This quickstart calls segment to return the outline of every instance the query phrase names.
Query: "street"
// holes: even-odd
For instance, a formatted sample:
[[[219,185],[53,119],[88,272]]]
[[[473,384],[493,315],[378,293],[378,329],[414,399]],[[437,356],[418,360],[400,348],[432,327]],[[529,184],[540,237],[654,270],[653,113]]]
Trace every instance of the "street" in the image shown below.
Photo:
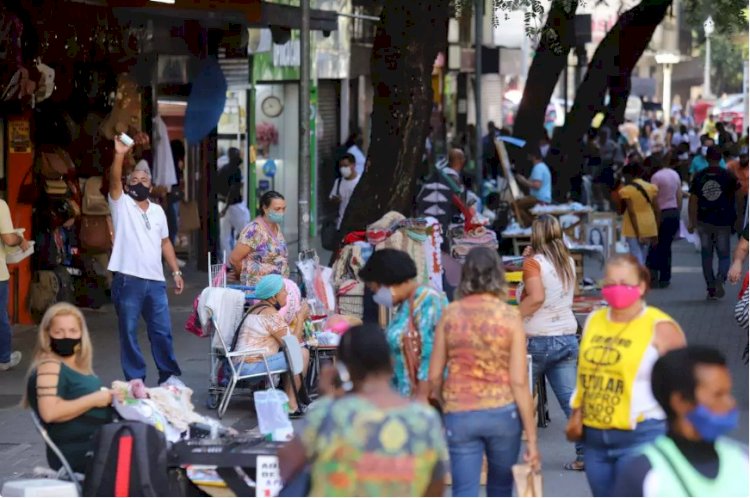
[[[735,394],[742,414],[740,428],[732,435],[747,445],[748,439],[748,370],[741,357],[748,335],[740,331],[733,318],[737,287],[727,287],[727,297],[717,302],[706,302],[698,252],[685,242],[675,243],[674,276],[670,289],[652,291],[648,298],[649,303],[661,308],[673,316],[683,327],[691,344],[711,344],[726,353],[735,383]],[[34,327],[16,327],[14,334],[14,348],[23,351],[24,359],[19,368],[0,374],[0,481],[30,476],[35,466],[46,466],[43,441],[36,432],[26,411],[18,407],[25,384],[25,377],[36,338]],[[206,274],[190,271],[187,275],[187,290],[180,296],[170,295],[175,347],[185,383],[195,391],[193,402],[201,413],[212,415],[211,411],[205,408],[206,392],[208,381],[208,340],[198,338],[183,331],[183,325],[191,310],[194,297],[205,286]],[[549,405],[552,420],[548,427],[539,431],[539,446],[542,453],[546,495],[590,496],[584,473],[564,471],[562,466],[574,457],[572,445],[565,441],[563,433],[565,422],[556,401],[553,397]],[[99,310],[85,310],[94,343],[94,369],[106,384],[121,377],[116,324],[113,308],[109,305]],[[231,403],[223,422],[244,431],[254,426],[252,405],[249,398],[237,396]],[[599,261],[586,259],[586,275],[596,279],[601,273]],[[147,361],[149,368],[147,385],[154,385],[156,379],[152,361]],[[141,331],[141,346],[148,348],[145,331]]]

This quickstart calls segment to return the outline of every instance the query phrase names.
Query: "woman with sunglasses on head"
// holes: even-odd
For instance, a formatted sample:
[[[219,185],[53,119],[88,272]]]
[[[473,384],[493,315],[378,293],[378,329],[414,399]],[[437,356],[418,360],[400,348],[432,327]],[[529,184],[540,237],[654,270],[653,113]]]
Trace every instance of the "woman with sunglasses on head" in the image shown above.
[[[584,329],[578,362],[578,376],[571,404],[573,411],[566,431],[569,441],[583,441],[585,469],[588,481],[594,496],[609,496],[616,476],[622,469],[623,462],[644,444],[651,442],[666,432],[666,416],[651,391],[651,375],[654,363],[667,352],[686,346],[685,336],[679,325],[667,314],[646,304],[645,297],[649,287],[650,277],[648,270],[631,255],[618,255],[607,262],[602,293],[609,306],[593,312],[588,318]]]
[[[337,353],[338,393],[322,398],[312,406],[294,440],[278,451],[282,478],[287,485],[303,482],[308,466],[310,481],[305,489],[288,489],[290,496],[443,496],[446,448],[440,420],[436,412],[426,404],[405,399],[392,388],[393,365],[389,346],[381,328],[371,324],[352,328],[342,336]]]

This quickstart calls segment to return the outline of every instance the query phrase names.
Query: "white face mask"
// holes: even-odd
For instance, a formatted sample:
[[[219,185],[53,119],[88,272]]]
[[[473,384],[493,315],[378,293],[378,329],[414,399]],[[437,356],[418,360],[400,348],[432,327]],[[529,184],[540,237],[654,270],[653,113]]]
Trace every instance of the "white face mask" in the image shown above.
[[[349,178],[350,174],[351,176],[352,171],[351,167],[340,167],[340,174],[345,178]]]
[[[703,146],[702,148],[701,146],[701,155],[706,156],[708,148],[707,146]]]

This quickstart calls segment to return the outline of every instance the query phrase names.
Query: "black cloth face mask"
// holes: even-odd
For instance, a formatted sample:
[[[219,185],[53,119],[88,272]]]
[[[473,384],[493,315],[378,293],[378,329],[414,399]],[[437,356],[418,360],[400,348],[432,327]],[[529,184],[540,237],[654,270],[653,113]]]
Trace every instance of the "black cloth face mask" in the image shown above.
[[[135,201],[140,202],[144,201],[149,198],[150,191],[150,187],[145,186],[141,183],[136,183],[138,184],[128,186],[128,193]]]
[[[55,338],[51,338],[50,343],[51,350],[56,354],[64,358],[72,356],[75,354],[81,342],[81,338],[76,339],[68,338],[57,339]]]

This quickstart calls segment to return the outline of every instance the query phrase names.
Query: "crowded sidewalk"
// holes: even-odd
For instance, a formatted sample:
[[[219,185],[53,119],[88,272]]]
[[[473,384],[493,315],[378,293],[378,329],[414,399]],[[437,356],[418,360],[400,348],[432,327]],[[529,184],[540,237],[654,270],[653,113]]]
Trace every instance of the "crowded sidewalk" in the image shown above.
[[[740,428],[731,435],[747,445],[748,439],[748,372],[741,357],[747,337],[738,328],[732,314],[737,288],[727,287],[727,297],[718,301],[706,301],[699,256],[692,245],[679,241],[675,246],[674,276],[671,287],[652,291],[648,298],[649,304],[659,307],[674,317],[683,326],[689,344],[713,345],[727,356],[734,382],[734,390],[741,413]],[[14,346],[23,352],[25,360],[20,367],[2,374],[3,393],[0,397],[0,466],[3,470],[0,481],[31,475],[35,466],[46,466],[43,443],[33,426],[27,412],[18,406],[25,383],[26,370],[36,337],[34,327],[17,326],[14,332]],[[182,327],[191,310],[194,297],[205,285],[206,273],[186,271],[186,291],[180,296],[169,295],[171,315],[174,326],[175,353],[182,366],[184,382],[194,391],[193,400],[199,412],[213,416],[216,412],[205,408],[209,363],[207,339],[199,339],[183,331]],[[539,448],[542,453],[545,488],[563,496],[588,496],[590,491],[584,474],[562,470],[570,455],[570,444],[565,441],[565,419],[556,402],[551,399],[549,403],[551,422],[548,427],[539,430]],[[94,369],[105,384],[122,377],[119,360],[117,333],[110,304],[99,310],[86,310],[86,316],[92,335],[95,351]],[[241,431],[252,430],[255,426],[254,413],[249,397],[238,397],[229,407],[223,421]],[[600,263],[594,260],[586,260],[586,277],[597,279],[601,276]],[[142,329],[138,338],[144,346],[148,342]],[[150,361],[148,378],[153,380],[156,376]]]

